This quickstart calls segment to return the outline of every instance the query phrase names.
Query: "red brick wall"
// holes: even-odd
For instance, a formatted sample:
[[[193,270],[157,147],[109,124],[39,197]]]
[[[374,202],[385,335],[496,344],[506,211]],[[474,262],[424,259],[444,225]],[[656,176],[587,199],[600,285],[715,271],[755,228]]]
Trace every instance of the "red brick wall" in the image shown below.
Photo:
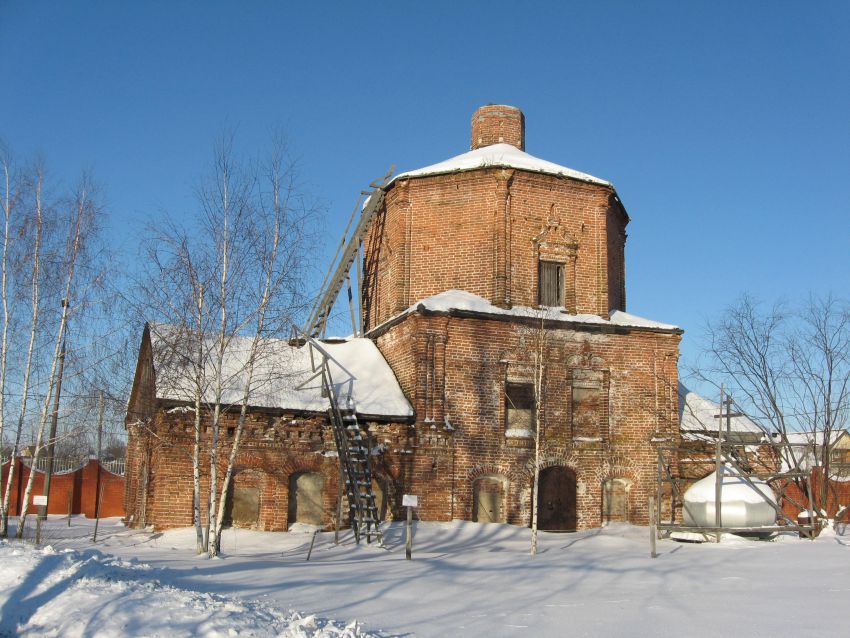
[[[527,525],[530,519],[532,440],[505,438],[505,381],[533,383],[533,346],[540,333],[533,322],[526,322],[415,314],[388,329],[376,341],[396,373],[417,414],[416,447],[409,464],[410,488],[421,496],[419,514],[426,519],[446,520],[472,517],[472,483],[479,475],[494,474],[508,478],[507,521]],[[579,483],[578,512],[580,529],[601,524],[602,481],[619,476],[630,480],[629,519],[636,523],[646,523],[646,498],[654,492],[656,456],[653,441],[678,442],[677,377],[678,335],[636,330],[611,332],[546,325],[543,417],[541,427],[542,465],[564,465],[575,469]],[[597,370],[602,381],[603,397],[593,433],[578,429],[572,418],[571,389],[576,370]],[[425,346],[433,341],[444,344],[442,350]],[[447,417],[454,431],[447,431],[443,417]]]
[[[234,487],[258,487],[260,503],[257,529],[273,531],[286,530],[292,522],[289,518],[289,492],[290,478],[301,471],[318,472],[325,476],[323,496],[326,526],[332,526],[338,487],[338,463],[332,433],[323,414],[298,414],[256,410],[251,413],[246,424],[241,449],[235,461]],[[135,524],[153,524],[158,530],[192,525],[192,498],[193,488],[192,451],[194,443],[194,414],[190,411],[170,411],[160,408],[155,414],[152,427],[156,436],[147,436],[149,430],[137,427],[129,430],[128,450],[135,450],[134,455],[150,457],[146,504],[143,498],[144,472],[140,470],[128,475],[128,494],[132,494],[133,509],[127,509]],[[395,496],[395,482],[399,474],[399,464],[394,459],[403,454],[407,441],[407,424],[371,424],[376,443],[387,446],[387,460],[377,457],[375,472],[378,477],[391,483],[388,491]],[[203,421],[201,476],[202,514],[206,522],[206,503],[209,491],[209,453],[211,417],[205,413]],[[218,472],[220,482],[224,477],[227,459],[233,439],[227,432],[237,425],[238,413],[226,413],[222,418]]]
[[[101,495],[100,512],[101,517],[124,516],[124,477],[113,474],[102,467],[99,474],[97,460],[90,460],[85,466],[73,472],[56,473],[52,476],[49,497],[49,514],[68,514],[70,509],[70,514],[82,514],[89,518],[96,517],[96,501],[99,491]],[[19,459],[16,459],[10,497],[9,512],[13,517],[21,514],[23,496],[31,469]],[[44,494],[44,472],[37,471],[34,479],[28,511],[31,515],[37,511],[32,502],[32,496]],[[4,490],[10,466],[10,461],[2,466],[2,478]]]
[[[816,467],[812,470],[810,480],[815,511],[821,510],[826,512],[828,517],[835,517],[840,508],[844,508],[840,519],[844,522],[850,522],[850,481],[829,480],[827,485],[826,502],[822,502],[821,493],[823,474],[820,468]],[[806,489],[802,489],[795,483],[788,481],[785,490],[786,498],[782,499],[781,505],[784,512],[790,517],[795,519],[802,509],[809,507],[809,501]]]

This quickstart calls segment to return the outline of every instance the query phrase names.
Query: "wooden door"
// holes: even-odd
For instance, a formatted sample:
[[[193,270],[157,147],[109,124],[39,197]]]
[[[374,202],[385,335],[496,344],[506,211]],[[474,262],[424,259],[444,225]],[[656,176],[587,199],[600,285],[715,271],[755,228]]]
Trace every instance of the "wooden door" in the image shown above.
[[[575,531],[577,523],[576,504],[576,477],[573,471],[565,467],[555,466],[540,471],[538,493],[538,529],[545,531]]]

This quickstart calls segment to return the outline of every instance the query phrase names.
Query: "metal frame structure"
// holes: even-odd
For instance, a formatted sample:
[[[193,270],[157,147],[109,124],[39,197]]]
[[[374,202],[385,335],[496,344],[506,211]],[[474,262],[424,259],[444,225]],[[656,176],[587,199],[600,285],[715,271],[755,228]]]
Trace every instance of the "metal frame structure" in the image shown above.
[[[726,396],[721,386],[720,414],[713,416],[720,421],[717,431],[707,430],[702,441],[714,447],[713,459],[716,476],[715,499],[715,526],[684,525],[682,521],[676,522],[676,515],[680,505],[683,514],[686,508],[683,483],[689,480],[680,476],[679,469],[682,462],[710,463],[711,457],[704,448],[701,452],[692,445],[657,445],[656,520],[658,537],[676,532],[694,532],[705,536],[714,535],[718,543],[722,533],[740,533],[761,534],[785,532],[795,532],[813,539],[817,525],[812,507],[811,481],[808,473],[801,468],[800,461],[803,455],[795,453],[797,448],[806,448],[806,443],[790,443],[784,433],[779,433],[780,441],[774,443],[772,433],[751,419],[762,431],[762,440],[756,443],[733,442],[730,422],[733,417],[746,416],[742,411],[733,412],[734,402],[730,396]],[[722,525],[722,484],[724,467],[728,467],[758,494],[762,495],[753,480],[762,480],[770,486],[777,497],[777,503],[764,496],[764,501],[776,511],[777,525],[767,526],[735,527]],[[778,467],[774,470],[753,471],[747,460],[747,447],[770,448]],[[797,479],[806,479],[808,505],[804,506],[788,494],[788,487]],[[799,509],[808,511],[808,523],[802,523],[786,514],[779,503],[784,499]],[[665,507],[665,485],[669,485],[669,509]],[[662,513],[666,510],[669,514],[669,520],[662,520]],[[782,469],[783,460],[788,467],[787,471]]]

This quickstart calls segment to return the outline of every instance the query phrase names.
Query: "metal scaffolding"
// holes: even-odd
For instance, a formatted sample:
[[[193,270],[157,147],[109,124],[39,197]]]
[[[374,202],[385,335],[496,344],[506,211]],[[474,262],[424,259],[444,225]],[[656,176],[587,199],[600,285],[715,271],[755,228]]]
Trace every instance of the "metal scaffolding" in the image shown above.
[[[793,532],[813,538],[817,525],[812,507],[811,483],[809,473],[800,466],[808,443],[790,443],[784,432],[772,433],[754,420],[748,419],[761,430],[747,439],[733,436],[732,418],[747,416],[721,388],[720,413],[713,415],[719,425],[706,428],[698,434],[691,433],[691,440],[674,445],[657,445],[656,513],[651,523],[656,525],[658,538],[677,532],[690,532],[704,535],[707,540],[710,534],[719,542],[722,533],[766,534]],[[723,524],[722,503],[723,475],[727,468],[738,477],[776,511],[775,525],[734,527]],[[694,478],[681,470],[691,464],[700,467],[713,465],[716,477],[715,498],[715,524],[709,526],[685,525],[683,519],[688,506],[684,499],[685,491]],[[799,503],[789,492],[789,486],[805,481],[807,504]],[[807,522],[802,522],[784,512],[782,502],[788,502],[799,511],[808,510]],[[757,487],[755,481],[764,481],[777,497],[775,503]],[[690,515],[691,520],[698,520],[696,516]],[[766,454],[768,459],[759,458]]]

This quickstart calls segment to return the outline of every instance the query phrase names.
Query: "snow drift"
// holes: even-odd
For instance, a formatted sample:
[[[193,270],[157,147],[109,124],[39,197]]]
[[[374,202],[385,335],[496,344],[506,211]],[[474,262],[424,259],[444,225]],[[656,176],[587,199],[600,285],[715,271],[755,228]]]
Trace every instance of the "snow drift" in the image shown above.
[[[201,636],[212,638],[240,635],[294,638],[366,638],[371,635],[364,632],[354,623],[343,625],[294,612],[283,613],[273,606],[258,602],[178,588],[165,583],[169,577],[168,571],[107,556],[96,550],[76,551],[70,550],[56,551],[50,547],[39,549],[28,545],[0,541],[0,562],[3,566],[3,584],[0,588],[0,636],[31,636],[92,637],[139,636],[175,638]]]

